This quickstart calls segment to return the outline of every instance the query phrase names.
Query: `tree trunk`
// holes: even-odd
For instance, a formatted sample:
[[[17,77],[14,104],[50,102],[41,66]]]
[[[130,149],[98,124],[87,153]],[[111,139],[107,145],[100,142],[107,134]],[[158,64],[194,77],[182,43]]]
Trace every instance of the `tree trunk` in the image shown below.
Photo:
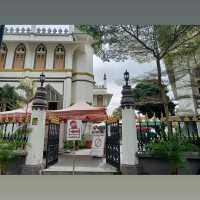
[[[157,58],[156,61],[157,66],[158,78],[158,83],[160,90],[160,94],[161,98],[164,108],[165,113],[166,121],[168,128],[168,133],[170,129],[169,119],[168,121],[169,117],[169,106],[168,108],[169,103],[167,97],[165,93],[165,88],[163,84],[162,83],[162,77],[161,68],[160,59]],[[170,135],[172,134],[171,132]]]
[[[26,105],[26,109],[25,122],[25,130],[24,128],[25,134],[26,134],[28,126],[28,120],[27,122],[28,118],[28,102]]]

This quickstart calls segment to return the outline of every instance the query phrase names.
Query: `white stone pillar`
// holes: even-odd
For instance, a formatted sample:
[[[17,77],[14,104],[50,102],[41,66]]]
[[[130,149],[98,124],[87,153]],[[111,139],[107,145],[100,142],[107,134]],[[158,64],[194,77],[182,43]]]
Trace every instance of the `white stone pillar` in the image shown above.
[[[123,86],[121,103],[122,113],[122,138],[121,159],[121,170],[122,174],[137,174],[137,169],[138,159],[136,154],[137,152],[137,139],[136,122],[134,106],[134,100],[131,87],[128,83],[129,79],[129,74],[127,71],[124,73],[124,77],[126,82],[127,83]]]
[[[128,107],[124,107],[123,109],[122,107],[122,157],[121,164],[124,165],[136,165],[138,164],[138,160],[136,156],[137,148],[137,140],[136,125],[135,112],[133,108],[132,107],[126,108]]]
[[[66,78],[64,81],[64,88],[63,103],[63,108],[65,108],[71,105],[72,101],[71,102],[72,87],[72,82],[71,78]]]
[[[44,147],[45,129],[47,101],[46,100],[46,92],[45,88],[41,86],[37,89],[35,97],[33,101],[32,107],[31,126],[32,130],[29,136],[29,139],[27,147],[27,155],[23,174],[40,174],[41,170],[43,167],[43,153]]]
[[[43,159],[44,140],[45,134],[45,129],[46,111],[44,110],[34,110],[32,111],[31,122],[32,123],[31,125],[32,131],[29,137],[29,144],[27,150],[28,154],[27,155],[26,161],[26,165],[42,165]],[[33,124],[35,119],[37,119],[37,124],[35,125]]]

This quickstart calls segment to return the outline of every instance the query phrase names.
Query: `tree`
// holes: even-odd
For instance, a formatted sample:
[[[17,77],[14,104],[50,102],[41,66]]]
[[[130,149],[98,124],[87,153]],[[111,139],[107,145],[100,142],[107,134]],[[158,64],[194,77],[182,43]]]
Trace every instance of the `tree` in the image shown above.
[[[10,85],[7,84],[5,85],[4,86],[0,88],[0,110],[1,112],[15,109],[19,107],[19,104],[21,100],[21,98],[17,92],[16,93],[15,87],[10,86]]]
[[[200,35],[200,30],[199,26],[185,25],[80,25],[78,28],[83,31],[84,31],[93,36],[96,41],[93,46],[96,54],[100,56],[104,60],[108,60],[113,59],[117,61],[125,60],[129,58],[133,58],[140,62],[148,62],[154,60],[157,67],[157,76],[161,98],[163,102],[164,108],[166,115],[166,119],[168,120],[169,111],[168,104],[168,100],[165,94],[165,88],[163,88],[162,79],[161,62],[169,53],[177,51],[177,49],[186,47],[189,42]]]
[[[160,98],[160,92],[158,84],[158,81],[155,79],[144,79],[142,80],[137,80],[139,81],[133,89],[133,94],[135,103],[135,107],[138,111],[144,115],[146,115],[147,114],[149,118],[153,117],[155,113],[155,117],[161,118],[161,114],[162,112],[165,117],[165,113],[164,106],[161,99]],[[166,97],[168,99],[169,105],[168,104],[170,114],[174,115],[175,105],[172,101],[170,101],[168,96],[167,95],[168,89],[167,91],[166,85],[164,85]],[[112,116],[114,117],[118,117],[120,120],[122,117],[122,111],[120,106],[113,111]]]
[[[137,84],[133,90],[133,93],[135,102],[136,110],[137,110],[143,114],[147,114],[149,118],[153,117],[154,113],[155,115],[155,116],[159,118],[161,117],[161,113],[165,114],[164,106],[160,97],[160,92],[158,82],[156,79],[151,79],[153,80],[143,80],[138,83]],[[167,89],[165,84],[163,87],[165,90],[166,99],[168,99],[168,103],[169,111],[171,114],[174,114],[175,104],[171,101],[167,95],[168,90]]]
[[[24,93],[20,95],[22,99],[22,103],[27,105],[32,101],[35,94],[36,89],[35,84],[36,83],[32,82],[34,81],[28,78],[24,78],[26,79],[23,79],[17,87],[17,90],[20,90]]]
[[[35,83],[33,82],[34,81],[28,78],[24,78],[26,79],[23,79],[20,83],[17,88],[17,90],[20,90],[25,94],[21,95],[21,100],[22,104],[25,104],[26,106],[26,120],[27,118],[28,110],[28,106],[31,101],[33,100],[36,90]],[[27,129],[27,128],[28,127],[24,128]]]
[[[115,117],[119,119],[122,119],[122,111],[121,107],[118,107],[117,109],[116,107],[112,114],[112,117]]]

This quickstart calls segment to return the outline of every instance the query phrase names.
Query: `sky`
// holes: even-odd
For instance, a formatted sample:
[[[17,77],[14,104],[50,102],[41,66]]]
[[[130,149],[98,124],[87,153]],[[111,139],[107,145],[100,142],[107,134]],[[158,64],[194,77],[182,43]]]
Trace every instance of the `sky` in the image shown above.
[[[132,60],[128,60],[124,62],[116,62],[112,61],[108,62],[103,62],[101,59],[94,55],[93,69],[94,71],[95,80],[97,84],[103,84],[103,76],[105,72],[107,76],[107,82],[108,92],[112,94],[113,94],[113,96],[110,103],[108,107],[108,113],[111,114],[114,109],[120,106],[121,95],[122,85],[120,85],[120,83],[123,79],[123,73],[124,73],[126,69],[130,74],[130,78],[134,78],[140,76],[145,75],[149,72],[154,71],[156,70],[156,66],[154,62],[146,63],[137,63],[136,61]]]

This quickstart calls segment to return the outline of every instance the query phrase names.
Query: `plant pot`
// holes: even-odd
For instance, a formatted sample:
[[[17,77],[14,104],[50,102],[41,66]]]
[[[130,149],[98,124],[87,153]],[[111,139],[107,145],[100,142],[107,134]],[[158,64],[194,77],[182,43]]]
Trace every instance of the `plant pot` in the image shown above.
[[[186,162],[184,168],[177,169],[172,170],[172,166],[171,168],[170,163],[167,159],[158,156],[154,156],[150,154],[145,153],[139,154],[137,154],[139,162],[138,168],[139,170],[139,174],[159,175],[175,175],[180,174],[184,175],[189,174],[200,174],[200,156],[196,154],[198,153],[192,152],[187,152],[189,153],[185,153],[186,158]]]
[[[17,154],[16,158],[11,162],[9,164],[7,169],[7,173],[5,174],[10,175],[18,175],[22,174],[22,171],[24,167],[26,158],[26,152],[24,151],[18,151]]]
[[[92,141],[90,140],[86,140],[85,143],[85,147],[89,149],[92,147]]]

